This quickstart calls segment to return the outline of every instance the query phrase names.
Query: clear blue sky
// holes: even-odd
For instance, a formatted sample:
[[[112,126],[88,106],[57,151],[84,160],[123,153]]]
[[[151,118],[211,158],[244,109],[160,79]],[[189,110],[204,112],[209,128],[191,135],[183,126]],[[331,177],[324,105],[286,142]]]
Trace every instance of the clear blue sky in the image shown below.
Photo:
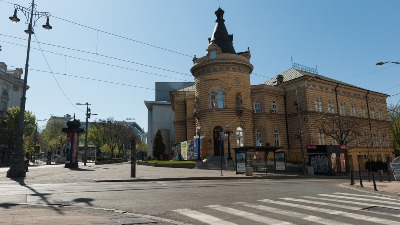
[[[40,119],[47,119],[52,115],[59,116],[75,113],[78,119],[85,120],[85,107],[74,104],[89,102],[93,113],[98,113],[91,120],[112,117],[117,120],[132,118],[147,131],[147,111],[144,100],[154,100],[154,82],[194,81],[190,71],[193,55],[203,56],[215,24],[214,11],[220,6],[225,12],[224,18],[229,33],[234,35],[234,46],[237,52],[251,50],[254,69],[251,79],[251,84],[259,84],[291,67],[291,56],[295,62],[312,67],[317,66],[320,74],[370,90],[389,94],[388,104],[397,104],[400,98],[400,81],[399,77],[400,65],[390,64],[382,66],[374,65],[379,61],[400,61],[399,30],[399,15],[400,1],[392,0],[381,1],[363,0],[354,1],[342,0],[331,1],[323,0],[245,0],[189,0],[47,0],[36,0],[37,11],[48,11],[53,15],[49,20],[54,29],[47,32],[40,26],[45,23],[45,18],[39,19],[33,38],[28,81],[30,88],[27,93],[27,110],[31,111]],[[0,0],[0,44],[2,48],[0,59],[12,69],[16,67],[24,68],[27,42],[25,18],[19,11],[20,23],[14,24],[7,18],[13,14],[14,3],[29,7],[31,0]],[[40,52],[36,37],[44,53]]]

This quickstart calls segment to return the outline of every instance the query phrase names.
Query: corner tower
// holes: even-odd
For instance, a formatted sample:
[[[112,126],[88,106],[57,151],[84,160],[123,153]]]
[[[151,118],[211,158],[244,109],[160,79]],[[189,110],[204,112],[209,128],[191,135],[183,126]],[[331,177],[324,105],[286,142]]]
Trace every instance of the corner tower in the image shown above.
[[[195,79],[195,107],[194,112],[197,129],[201,129],[205,142],[204,148],[207,151],[202,153],[203,157],[211,155],[220,156],[219,136],[220,132],[230,132],[230,143],[232,147],[249,145],[253,145],[252,116],[250,94],[250,74],[253,70],[253,66],[250,62],[250,50],[243,52],[236,53],[233,44],[233,35],[229,35],[224,22],[224,12],[220,7],[215,13],[217,18],[215,27],[206,50],[206,55],[200,58],[193,58],[194,65],[190,70]],[[222,146],[222,154],[226,155],[228,151],[227,146]]]

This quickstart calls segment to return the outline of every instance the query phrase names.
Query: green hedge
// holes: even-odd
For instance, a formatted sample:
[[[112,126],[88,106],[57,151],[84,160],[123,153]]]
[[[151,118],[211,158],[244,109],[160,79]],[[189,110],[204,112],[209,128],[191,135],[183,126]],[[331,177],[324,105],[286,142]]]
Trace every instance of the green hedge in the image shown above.
[[[388,167],[388,164],[386,162],[380,161],[367,161],[365,164],[365,168],[368,170],[372,169],[373,172],[378,172],[378,170],[380,170],[387,171]]]

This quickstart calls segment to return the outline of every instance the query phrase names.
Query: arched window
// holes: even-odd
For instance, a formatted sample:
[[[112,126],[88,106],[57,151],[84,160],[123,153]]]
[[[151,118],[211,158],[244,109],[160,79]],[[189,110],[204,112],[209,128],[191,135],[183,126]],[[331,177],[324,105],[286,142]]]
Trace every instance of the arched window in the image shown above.
[[[216,109],[216,97],[215,92],[212,91],[210,95],[210,105],[212,109]]]
[[[256,134],[255,132],[256,136],[256,146],[262,146],[262,134],[260,130],[256,130]]]
[[[241,127],[237,127],[236,132],[236,139],[237,147],[241,147],[244,146],[243,133],[243,129]]]
[[[274,136],[275,146],[280,146],[280,136],[279,131],[280,130],[276,129],[274,131]]]
[[[210,108],[213,109],[220,109],[224,108],[224,94],[222,90],[217,90],[219,91],[212,91],[210,94]]]
[[[220,109],[224,108],[224,94],[222,90],[218,90],[218,109]]]

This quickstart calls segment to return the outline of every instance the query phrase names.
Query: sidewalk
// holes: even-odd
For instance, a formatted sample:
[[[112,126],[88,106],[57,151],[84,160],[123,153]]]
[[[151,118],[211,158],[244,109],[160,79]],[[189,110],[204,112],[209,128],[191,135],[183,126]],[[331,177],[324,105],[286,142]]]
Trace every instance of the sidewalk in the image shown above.
[[[400,181],[386,182],[376,181],[378,192],[374,191],[372,181],[370,182],[364,177],[363,183],[364,187],[360,187],[358,178],[355,176],[355,185],[350,185],[350,178],[347,176],[340,177],[291,175],[293,174],[255,173],[251,177],[244,174],[238,174],[234,171],[223,170],[221,175],[221,170],[209,170],[157,167],[138,165],[136,167],[136,178],[131,178],[131,165],[128,163],[95,165],[89,162],[86,166],[79,164],[79,168],[75,169],[64,168],[64,165],[43,165],[31,166],[23,182],[27,185],[34,184],[84,182],[127,182],[160,181],[187,180],[205,180],[228,179],[297,179],[301,178],[320,179],[343,179],[342,186],[371,193],[386,194],[400,198]],[[49,206],[26,204],[8,204],[0,201],[0,225],[7,224],[47,224],[70,225],[102,225],[125,224],[117,219],[125,216],[125,219],[143,222],[142,220],[148,220],[146,224],[151,224],[151,219],[138,215],[118,212],[108,209],[101,209],[90,207],[81,208],[83,207],[53,205]],[[9,168],[0,168],[0,183],[4,184],[11,183],[16,182],[6,177],[6,172]]]

